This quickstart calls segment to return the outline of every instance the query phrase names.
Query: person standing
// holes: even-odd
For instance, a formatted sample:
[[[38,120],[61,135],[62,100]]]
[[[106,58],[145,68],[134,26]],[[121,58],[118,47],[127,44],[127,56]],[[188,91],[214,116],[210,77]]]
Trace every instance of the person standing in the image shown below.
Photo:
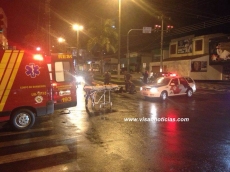
[[[111,74],[107,71],[103,76],[104,76],[104,85],[108,85],[110,82],[111,78]]]
[[[129,73],[125,71],[124,77],[125,85],[125,91],[128,92],[129,91],[129,87],[131,82],[132,75]]]
[[[85,75],[84,80],[85,78],[85,84],[83,88],[83,90],[84,90],[86,94],[85,95],[85,105],[87,106],[89,98],[93,99],[91,93],[91,89],[87,89],[86,86],[96,86],[96,83],[94,81],[94,76],[92,72],[86,72]]]
[[[143,80],[145,84],[147,84],[148,78],[149,75],[147,70],[145,70],[145,72],[143,74]]]

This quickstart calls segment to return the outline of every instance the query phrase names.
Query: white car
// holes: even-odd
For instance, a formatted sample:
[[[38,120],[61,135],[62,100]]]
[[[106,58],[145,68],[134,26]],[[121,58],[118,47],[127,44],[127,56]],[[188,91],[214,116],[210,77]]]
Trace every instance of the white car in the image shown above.
[[[140,89],[140,91],[141,95],[147,98],[160,98],[165,101],[168,96],[187,95],[189,97],[191,97],[196,90],[196,87],[195,82],[192,78],[188,77],[170,76],[168,77],[160,77],[155,80],[152,84],[143,86]]]

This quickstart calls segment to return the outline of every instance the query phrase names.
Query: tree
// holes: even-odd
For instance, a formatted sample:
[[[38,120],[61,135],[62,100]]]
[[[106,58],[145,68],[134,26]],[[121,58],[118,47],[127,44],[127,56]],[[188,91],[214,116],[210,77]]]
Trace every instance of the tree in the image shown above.
[[[47,47],[52,45],[53,46],[49,48],[51,49],[52,48],[51,52],[61,52],[66,51],[62,49],[64,49],[65,45],[60,45],[60,43],[58,43],[57,37],[58,37],[62,36],[63,38],[62,34],[58,33],[53,30],[50,31],[50,40],[51,45],[47,45],[49,44],[48,37],[48,33],[47,33],[42,29],[37,29],[33,31],[30,34],[26,35],[23,41],[26,47],[30,49],[35,49],[37,47],[41,47],[44,52],[48,53],[49,47]]]
[[[87,48],[93,55],[97,54],[101,60],[101,72],[103,72],[103,53],[105,52],[110,53],[108,52],[114,53],[117,51],[118,47],[118,34],[116,29],[114,26],[114,21],[111,19],[107,19],[103,22],[94,22],[90,23],[90,27],[88,30],[88,31],[90,38],[87,43]]]

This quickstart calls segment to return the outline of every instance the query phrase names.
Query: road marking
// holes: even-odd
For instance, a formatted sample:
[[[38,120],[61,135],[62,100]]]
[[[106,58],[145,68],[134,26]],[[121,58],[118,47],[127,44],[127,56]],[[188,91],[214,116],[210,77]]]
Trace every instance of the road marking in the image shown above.
[[[54,127],[49,127],[45,128],[41,128],[35,129],[30,129],[25,131],[15,132],[3,132],[1,133],[0,131],[0,136],[15,135],[21,135],[23,133],[30,133],[38,131],[46,131],[50,130],[50,131],[54,129]]]
[[[3,147],[7,147],[17,145],[19,145],[31,143],[43,141],[52,140],[56,139],[61,140],[74,139],[78,137],[69,136],[65,137],[62,136],[64,135],[53,135],[51,136],[43,137],[31,138],[19,140],[15,140],[6,142],[0,142],[0,148]]]
[[[72,162],[72,163],[63,164],[50,167],[44,168],[43,169],[28,171],[31,172],[49,172],[54,171],[58,172],[69,171],[74,171],[72,170],[77,171],[81,171],[80,167],[76,163]]]
[[[8,163],[12,162],[16,162],[17,161],[30,159],[40,157],[56,154],[60,153],[69,152],[69,150],[67,146],[58,146],[56,147],[40,149],[26,152],[17,153],[3,156],[0,156],[0,164]]]

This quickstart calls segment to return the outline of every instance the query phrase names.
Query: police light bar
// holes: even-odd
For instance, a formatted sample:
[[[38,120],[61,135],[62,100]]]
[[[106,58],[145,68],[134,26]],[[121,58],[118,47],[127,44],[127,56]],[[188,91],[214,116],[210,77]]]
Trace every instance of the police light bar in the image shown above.
[[[40,54],[34,54],[33,57],[34,60],[43,61],[44,59],[42,55]]]
[[[36,47],[36,51],[41,51],[41,47]]]
[[[173,73],[171,74],[169,75],[171,76],[178,76],[174,73]]]

